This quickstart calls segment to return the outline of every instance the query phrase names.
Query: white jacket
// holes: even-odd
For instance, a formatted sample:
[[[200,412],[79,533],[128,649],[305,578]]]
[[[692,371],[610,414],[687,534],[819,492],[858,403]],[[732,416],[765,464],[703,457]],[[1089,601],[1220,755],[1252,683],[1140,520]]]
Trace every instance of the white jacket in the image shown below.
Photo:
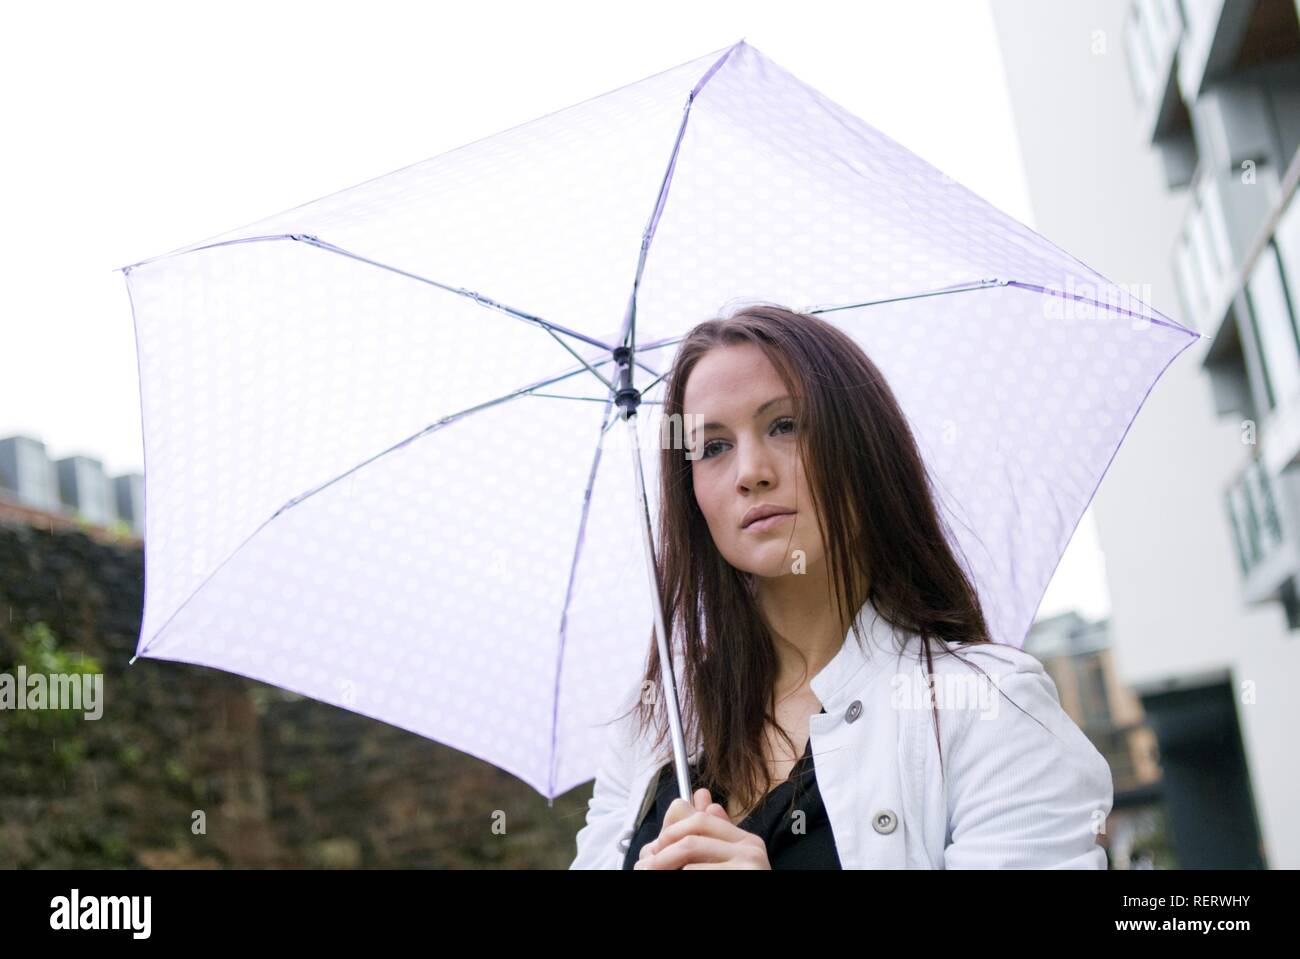
[[[1113,803],[1113,783],[1107,762],[1060,706],[1057,688],[1036,657],[1004,644],[953,646],[959,656],[988,673],[993,683],[931,641],[946,783],[941,781],[933,717],[918,640],[912,636],[899,658],[899,636],[868,602],[859,614],[869,646],[864,653],[850,630],[839,652],[809,683],[826,711],[809,717],[815,773],[841,863],[844,869],[941,868],[1107,868],[1106,852],[1097,842]],[[585,823],[576,836],[577,854],[570,869],[621,868],[631,837],[653,798],[653,787],[667,758],[650,754],[645,738],[635,738],[635,712],[609,726]],[[701,751],[697,743],[689,755],[693,763]]]

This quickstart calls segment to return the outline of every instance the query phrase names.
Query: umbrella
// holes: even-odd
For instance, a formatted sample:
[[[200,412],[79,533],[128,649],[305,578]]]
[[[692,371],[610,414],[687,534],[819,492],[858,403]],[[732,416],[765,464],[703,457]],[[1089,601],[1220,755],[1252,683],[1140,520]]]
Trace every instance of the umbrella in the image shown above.
[[[888,378],[917,436],[946,523],[979,593],[994,640],[1020,646],[1057,563],[1128,428],[1163,370],[1199,336],[1069,255],[795,77],[743,40],[644,80],[238,229],[124,268],[137,338],[145,460],[145,604],[136,656],[219,668],[364,714],[477,756],[521,778],[550,799],[592,778],[607,722],[646,662],[648,628],[669,663],[652,559],[657,482],[663,376],[685,331],[738,299],[779,303],[832,320],[862,345]],[[679,783],[689,782],[673,683],[665,689]]]

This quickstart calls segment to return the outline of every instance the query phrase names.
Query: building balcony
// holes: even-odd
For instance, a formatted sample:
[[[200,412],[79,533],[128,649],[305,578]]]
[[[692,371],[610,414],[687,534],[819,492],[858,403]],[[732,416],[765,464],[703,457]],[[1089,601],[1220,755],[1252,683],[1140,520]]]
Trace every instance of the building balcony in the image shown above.
[[[1280,192],[1279,177],[1274,166],[1261,162],[1251,167],[1248,172],[1210,167],[1204,163],[1199,167],[1191,191],[1191,201],[1174,246],[1174,273],[1185,314],[1197,329],[1210,330],[1216,339],[1230,317],[1232,304],[1242,284],[1242,268],[1276,206]]]
[[[1136,0],[1130,7],[1124,33],[1124,39],[1131,82],[1142,120],[1143,135],[1148,142],[1154,143],[1171,133],[1177,122],[1182,105],[1176,79],[1176,63],[1183,26],[1178,0]]]
[[[1183,99],[1190,104],[1196,102],[1208,86],[1243,69],[1265,62],[1294,56],[1300,52],[1300,25],[1297,21],[1297,0],[1180,0],[1185,21],[1177,58],[1177,83]]]
[[[1276,476],[1270,474],[1262,458],[1253,456],[1225,492],[1225,505],[1233,538],[1238,565],[1242,575],[1242,596],[1245,603],[1256,604],[1276,601],[1284,604],[1290,620],[1295,612],[1295,578],[1300,569],[1300,554],[1295,533],[1298,477],[1295,471]]]
[[[1269,215],[1260,238],[1246,259],[1246,264],[1229,284],[1232,294],[1224,322],[1210,343],[1202,364],[1209,375],[1217,413],[1240,416],[1244,441],[1260,445],[1260,457],[1268,474],[1275,476],[1300,468],[1300,200],[1294,190],[1300,170],[1300,158],[1286,178],[1291,200]]]

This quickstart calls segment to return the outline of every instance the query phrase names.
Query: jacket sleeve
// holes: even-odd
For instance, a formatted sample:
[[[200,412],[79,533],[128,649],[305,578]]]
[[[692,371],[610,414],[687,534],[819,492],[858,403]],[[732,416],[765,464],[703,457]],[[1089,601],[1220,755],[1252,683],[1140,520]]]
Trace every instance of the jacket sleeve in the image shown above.
[[[997,683],[969,671],[985,692],[977,707],[966,706],[956,726],[958,740],[943,750],[947,776],[948,840],[944,853],[944,869],[1107,869],[1106,851],[1096,841],[1113,804],[1113,783],[1108,763],[1060,705],[1057,687],[1036,658],[1012,647],[967,647],[991,654],[972,657]],[[1021,707],[1017,709],[997,689]]]
[[[576,835],[576,856],[569,869],[621,869],[626,850],[619,847],[623,822],[628,808],[630,783],[635,761],[633,734],[637,715],[633,713],[617,719],[605,727],[605,739],[598,765],[593,793],[589,801],[584,825]],[[628,708],[634,700],[629,700],[623,705]]]

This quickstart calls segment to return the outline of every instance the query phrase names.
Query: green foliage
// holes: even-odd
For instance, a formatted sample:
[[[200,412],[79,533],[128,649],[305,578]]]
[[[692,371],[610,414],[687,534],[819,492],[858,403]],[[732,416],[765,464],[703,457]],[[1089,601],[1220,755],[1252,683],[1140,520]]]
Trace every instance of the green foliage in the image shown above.
[[[174,784],[180,785],[188,783],[188,772],[182,763],[174,757],[167,759],[164,765],[164,772],[167,779]]]
[[[107,528],[114,536],[121,537],[129,537],[135,535],[134,531],[129,523],[121,519],[114,520]]]
[[[53,740],[53,751],[56,766],[60,773],[69,773],[82,763],[86,757],[87,745],[84,739],[80,737],[72,737]]]
[[[90,836],[92,842],[96,845],[103,856],[110,864],[124,866],[133,864],[134,858],[128,838],[122,832],[109,832],[101,836]]]
[[[16,729],[53,736],[53,743],[49,751],[59,772],[67,772],[79,765],[86,755],[86,743],[77,733],[85,711],[73,708],[47,708],[14,710],[11,718]],[[24,667],[29,678],[33,674],[74,676],[93,675],[102,672],[100,664],[92,657],[62,649],[57,636],[47,623],[39,621],[23,626],[18,665]],[[17,696],[26,696],[27,689],[16,689]]]
[[[46,622],[40,621],[23,626],[23,641],[19,659],[29,672],[76,674],[93,674],[102,672],[101,666],[93,657],[89,657],[80,652],[73,653],[60,649],[58,638]]]

